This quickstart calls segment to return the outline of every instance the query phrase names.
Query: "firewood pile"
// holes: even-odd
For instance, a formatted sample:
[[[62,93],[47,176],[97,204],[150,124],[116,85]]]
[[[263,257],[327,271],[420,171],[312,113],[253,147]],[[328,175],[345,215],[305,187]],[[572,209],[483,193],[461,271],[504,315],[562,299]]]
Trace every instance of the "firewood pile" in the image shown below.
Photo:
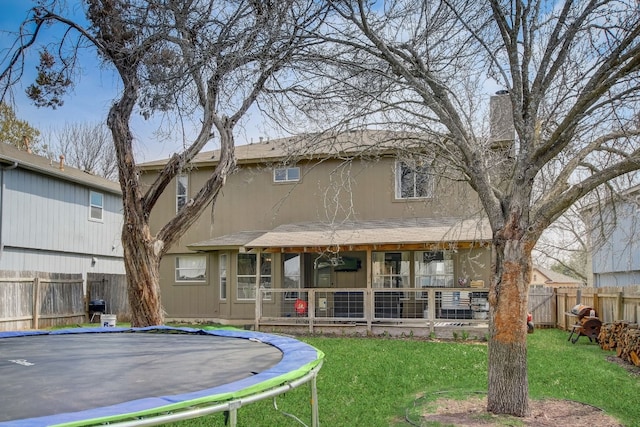
[[[602,349],[607,350],[615,350],[618,357],[637,366],[640,366],[640,330],[637,324],[632,324],[622,321],[617,321],[613,323],[602,325],[599,333],[598,340]]]

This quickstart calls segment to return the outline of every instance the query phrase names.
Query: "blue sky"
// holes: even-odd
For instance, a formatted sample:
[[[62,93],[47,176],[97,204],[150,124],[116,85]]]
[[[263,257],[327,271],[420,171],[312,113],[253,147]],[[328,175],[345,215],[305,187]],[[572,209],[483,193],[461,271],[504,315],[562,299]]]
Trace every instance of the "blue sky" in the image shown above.
[[[35,107],[25,95],[25,90],[33,80],[38,56],[38,48],[34,46],[29,50],[27,66],[22,82],[14,90],[14,108],[19,119],[25,120],[46,135],[47,131],[63,127],[66,123],[87,122],[93,123],[104,122],[109,108],[113,100],[117,98],[120,88],[119,81],[112,71],[101,66],[97,58],[87,53],[82,60],[82,72],[72,93],[64,97],[64,105],[55,110]],[[136,116],[132,124],[134,135],[137,161],[141,162],[167,157],[182,147],[182,138],[177,136],[159,137],[155,132],[160,122],[146,121]],[[15,35],[33,3],[28,0],[0,0],[0,58],[4,57],[15,39]],[[236,136],[236,144],[245,144],[264,135],[257,118],[250,117],[244,128]],[[50,29],[46,32],[47,41],[55,41],[61,32]],[[213,149],[217,148],[213,142],[204,149]],[[70,4],[78,3],[70,0]],[[4,61],[0,66],[4,67]]]

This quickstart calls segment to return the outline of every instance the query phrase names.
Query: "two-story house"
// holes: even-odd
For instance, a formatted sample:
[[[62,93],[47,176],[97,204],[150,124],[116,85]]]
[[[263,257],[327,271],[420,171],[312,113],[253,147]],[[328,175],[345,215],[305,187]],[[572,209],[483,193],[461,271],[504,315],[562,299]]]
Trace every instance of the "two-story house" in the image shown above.
[[[20,150],[10,144],[0,143],[0,269],[10,273],[31,272],[82,274],[85,281],[88,273],[124,274],[124,264],[120,240],[122,224],[122,198],[119,184],[81,170],[65,165],[63,159],[56,161]]]
[[[463,181],[437,174],[427,153],[417,154],[406,135],[382,131],[344,132],[333,136],[305,135],[236,146],[237,170],[229,177],[214,207],[197,221],[163,259],[161,265],[161,288],[163,304],[169,319],[206,319],[235,324],[253,323],[257,315],[263,319],[309,317],[373,322],[387,319],[462,318],[486,318],[486,292],[474,307],[472,288],[488,288],[491,258],[489,226],[481,217],[477,196]],[[151,216],[152,227],[156,229],[180,209],[199,188],[215,166],[219,152],[200,153],[175,181],[171,191],[165,192]],[[164,160],[141,165],[141,180],[149,179],[165,164]]]

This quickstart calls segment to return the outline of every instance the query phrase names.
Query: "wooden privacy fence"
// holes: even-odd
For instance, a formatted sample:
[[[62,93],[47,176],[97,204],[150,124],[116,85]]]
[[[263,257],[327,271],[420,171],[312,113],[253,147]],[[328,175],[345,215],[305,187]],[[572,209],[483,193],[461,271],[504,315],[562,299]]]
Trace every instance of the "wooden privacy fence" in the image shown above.
[[[536,326],[551,327],[556,327],[556,294],[554,288],[538,286],[531,286],[529,292],[528,308],[533,317],[533,321]]]
[[[21,273],[1,271],[0,276],[0,331],[33,329],[87,322],[87,303],[95,298],[105,300],[107,313],[116,314],[118,321],[130,321],[130,312],[126,289],[126,279],[125,275],[107,274],[87,274],[86,295],[82,275],[46,273],[32,273],[27,277],[20,277]],[[575,324],[575,316],[571,314],[571,309],[578,304],[592,306],[604,324],[619,321],[635,324],[640,322],[640,285],[628,287],[587,288],[567,288],[531,287],[529,295],[529,309],[537,326],[557,327],[563,329],[569,329]],[[423,317],[422,311],[416,317]]]
[[[44,328],[85,323],[89,320],[88,313],[88,303],[92,298],[105,300],[107,313],[116,314],[118,321],[130,321],[129,307],[126,291],[126,279],[125,275],[109,274],[87,274],[86,296],[84,281],[81,274],[32,273],[29,277],[20,277],[21,273],[2,271],[0,275],[0,331],[7,331]]]
[[[87,276],[87,301],[96,300],[104,300],[106,304],[106,312],[110,314],[117,314],[117,321],[129,322],[131,318],[127,292],[126,276],[117,274],[101,274],[89,273]]]
[[[593,307],[602,323],[611,323],[615,321],[624,321],[636,325],[640,319],[640,285],[626,287],[580,288],[561,288],[556,290],[556,315],[557,319],[556,326],[563,329],[570,329],[575,322],[575,316],[571,314],[571,310],[577,303]]]
[[[86,316],[82,277],[78,275],[74,278],[46,278],[42,277],[28,278],[0,278],[0,330],[18,330],[43,328],[84,322]]]

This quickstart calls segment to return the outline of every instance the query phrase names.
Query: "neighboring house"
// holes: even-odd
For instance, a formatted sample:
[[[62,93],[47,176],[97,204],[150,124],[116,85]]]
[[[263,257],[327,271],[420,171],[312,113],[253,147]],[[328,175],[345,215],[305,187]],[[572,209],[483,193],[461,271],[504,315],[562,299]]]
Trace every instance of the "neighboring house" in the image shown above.
[[[120,241],[122,222],[122,199],[119,184],[63,164],[63,158],[58,162],[20,150],[11,145],[0,143],[0,270],[16,272],[80,273],[86,281],[87,273],[101,273],[124,274],[122,247]]]
[[[532,270],[530,286],[540,286],[556,288],[579,287],[585,285],[579,280],[540,266],[534,265]]]
[[[161,289],[164,308],[169,319],[206,319],[238,324],[252,322],[256,315],[256,288],[263,288],[265,305],[258,312],[265,317],[272,308],[275,316],[289,315],[293,306],[305,300],[302,306],[296,306],[296,313],[306,315],[307,305],[319,316],[362,319],[368,311],[377,319],[427,318],[427,311],[440,318],[470,318],[473,292],[454,290],[471,286],[488,288],[491,262],[491,234],[487,222],[480,220],[482,210],[474,192],[450,171],[451,179],[439,178],[425,157],[406,156],[411,139],[397,133],[378,131],[345,133],[320,139],[310,135],[260,142],[236,147],[237,170],[229,176],[212,212],[205,212],[161,261]],[[219,153],[215,151],[200,154],[164,193],[151,215],[151,227],[156,230],[195,194],[216,165]],[[166,160],[141,164],[141,180],[150,182]],[[450,288],[451,292],[432,292],[436,288]],[[362,299],[376,296],[371,305]],[[481,310],[487,309],[486,298],[481,305]]]
[[[640,185],[629,188],[612,200],[607,200],[603,206],[598,208],[594,207],[583,210],[583,216],[591,233],[591,258],[593,277],[593,287],[614,287],[640,285]]]

